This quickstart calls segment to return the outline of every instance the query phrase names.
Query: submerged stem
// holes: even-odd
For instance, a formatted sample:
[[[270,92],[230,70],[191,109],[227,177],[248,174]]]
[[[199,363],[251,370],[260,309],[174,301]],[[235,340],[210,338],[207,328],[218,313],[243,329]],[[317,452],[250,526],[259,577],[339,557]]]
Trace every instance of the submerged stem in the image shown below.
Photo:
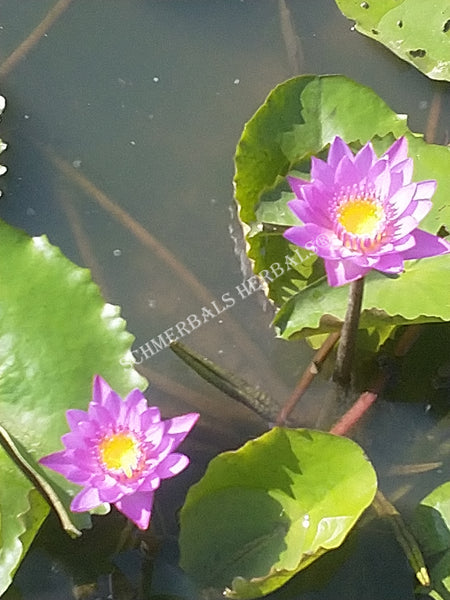
[[[337,383],[346,388],[350,381],[350,377],[355,347],[362,302],[364,283],[364,277],[353,281],[350,285],[350,290],[348,304],[344,322],[341,333],[341,339],[338,348],[335,368],[333,378]]]
[[[6,76],[11,72],[18,62],[22,60],[44,35],[53,24],[62,14],[68,7],[72,0],[58,0],[54,6],[52,7],[44,18],[30,34],[5,60],[0,67],[0,77],[2,78]]]

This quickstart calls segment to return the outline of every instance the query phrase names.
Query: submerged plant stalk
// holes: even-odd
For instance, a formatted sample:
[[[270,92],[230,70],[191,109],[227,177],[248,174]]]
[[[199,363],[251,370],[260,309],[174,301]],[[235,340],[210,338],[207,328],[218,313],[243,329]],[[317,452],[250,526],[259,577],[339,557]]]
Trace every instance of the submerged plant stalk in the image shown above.
[[[276,421],[277,425],[281,426],[285,424],[288,417],[296,405],[311,383],[314,378],[320,371],[321,366],[326,359],[340,337],[340,332],[333,332],[327,337],[325,341],[316,353],[306,369],[303,373],[300,379],[291,395],[283,406],[278,415]]]
[[[19,61],[21,61],[46,33],[53,24],[62,14],[68,7],[72,0],[58,0],[39,24],[30,34],[5,60],[0,66],[0,77],[4,77],[10,73]]]

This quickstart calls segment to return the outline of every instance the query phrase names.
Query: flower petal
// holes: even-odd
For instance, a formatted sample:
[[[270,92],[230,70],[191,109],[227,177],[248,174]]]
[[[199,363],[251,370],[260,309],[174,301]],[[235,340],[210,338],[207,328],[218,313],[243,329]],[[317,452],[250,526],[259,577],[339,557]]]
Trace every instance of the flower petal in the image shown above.
[[[334,182],[334,169],[327,163],[316,157],[311,157],[311,182],[316,183],[318,179],[324,184],[328,186],[333,186]],[[292,188],[295,194],[298,192]],[[288,178],[289,182],[291,180]]]
[[[151,425],[161,422],[160,412],[157,407],[149,407],[145,412],[140,415],[141,422],[141,426],[143,430],[147,430]]]
[[[142,530],[147,529],[149,525],[153,503],[154,496],[154,492],[135,492],[135,493],[125,496],[120,500],[115,503],[116,508],[137,525]]]
[[[344,156],[350,159],[353,163],[353,155],[350,149],[344,141],[343,139],[338,136],[336,136],[330,146],[328,154],[327,163],[334,169],[335,169]]]
[[[94,378],[93,386],[93,390],[92,401],[99,404],[103,404],[109,394],[113,390],[101,376],[97,375]]]
[[[416,186],[416,190],[413,200],[429,200],[433,195],[435,191],[438,183],[434,180],[425,180],[423,181],[417,182]]]
[[[400,188],[396,193],[389,198],[388,202],[391,210],[390,215],[391,219],[397,219],[404,214],[407,209],[411,203],[413,199],[414,195],[416,191],[416,183],[412,183]]]
[[[309,203],[303,200],[292,200],[287,203],[292,212],[304,223],[315,223],[322,227],[329,227],[331,224],[330,219],[325,216],[321,211],[316,208],[311,207]]]
[[[390,253],[379,257],[379,259],[375,267],[377,270],[393,274],[398,274],[404,270],[403,261],[402,255],[398,253]]]
[[[388,157],[391,168],[403,161],[407,159],[408,155],[408,143],[406,137],[399,137],[381,157]]]
[[[70,508],[73,512],[83,512],[91,510],[97,507],[102,504],[102,502],[99,497],[98,490],[94,488],[86,487],[77,494],[74,498],[71,503]]]
[[[89,419],[88,413],[85,411],[77,409],[70,409],[66,411],[66,419],[70,428],[71,429],[75,429],[80,423],[85,422]]]
[[[156,466],[156,471],[161,479],[170,478],[178,474],[182,471],[187,467],[189,463],[189,459],[186,455],[179,453],[171,453],[160,463]]]
[[[390,164],[391,173],[400,176],[403,185],[406,185],[410,183],[413,175],[414,163],[411,158],[407,158],[407,159],[395,165]]]
[[[355,167],[359,170],[361,177],[365,176],[369,171],[371,167],[377,159],[377,157],[370,142],[369,142],[356,154],[354,162]]]
[[[370,267],[366,268],[360,266],[356,264],[350,259],[344,259],[340,260],[325,260],[325,268],[329,285],[334,287],[343,285],[360,278],[367,274],[371,269]]]
[[[346,188],[351,187],[356,184],[359,184],[362,178],[358,170],[354,165],[352,159],[345,156],[340,162],[337,167],[335,171],[335,185],[342,188]]]
[[[418,259],[445,254],[450,252],[450,243],[444,239],[419,229],[416,229],[410,234],[414,237],[415,243],[414,247],[402,253],[403,259],[405,260]]]
[[[310,182],[297,177],[291,176],[287,176],[287,180],[292,190],[296,195],[296,196],[301,197],[302,191],[303,186],[308,185],[310,185]]]
[[[183,441],[197,421],[200,415],[197,413],[191,413],[175,417],[164,422],[167,434],[174,440],[174,444],[173,448],[175,448]]]

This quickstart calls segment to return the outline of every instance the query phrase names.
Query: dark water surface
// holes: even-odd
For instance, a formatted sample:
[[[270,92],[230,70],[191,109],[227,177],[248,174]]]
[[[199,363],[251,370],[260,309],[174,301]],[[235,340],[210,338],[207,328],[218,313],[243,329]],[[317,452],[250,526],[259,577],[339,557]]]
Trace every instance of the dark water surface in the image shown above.
[[[439,93],[443,104],[434,142],[448,143],[450,106],[442,85],[432,82],[383,48],[356,33],[331,0],[75,0],[23,60],[0,80],[0,91],[8,100],[0,134],[10,147],[1,158],[10,171],[2,179],[1,218],[33,235],[46,234],[73,262],[90,268],[107,301],[121,306],[137,348],[192,314],[198,314],[207,301],[219,301],[227,292],[237,300],[227,311],[192,332],[184,342],[267,391],[281,404],[288,396],[313,353],[305,343],[277,341],[270,326],[272,313],[259,293],[242,300],[236,289],[243,279],[241,268],[242,242],[233,212],[233,154],[244,125],[274,86],[293,75],[305,73],[341,73],[373,88],[396,112],[409,114],[409,126],[424,133],[433,99]],[[176,480],[165,482],[160,492],[160,527],[175,533],[175,514],[189,485],[200,477],[208,460],[219,451],[236,447],[267,427],[258,417],[197,379],[167,348],[142,363],[141,370],[151,382],[149,397],[166,416],[198,409],[203,418],[185,448],[192,458],[192,466]],[[387,530],[372,524],[364,542],[354,539],[356,550],[324,591],[301,594],[298,598],[404,600],[413,597],[413,581],[406,561]],[[19,572],[16,585],[7,598],[72,600],[73,584],[99,575],[86,569],[86,556],[68,558],[74,549],[50,522],[36,541]],[[422,406],[380,405],[366,435],[366,444],[383,478],[394,456],[401,461],[400,451],[428,430],[433,421]],[[0,0],[0,63],[22,42],[55,3],[47,0]],[[139,241],[132,229],[117,221],[91,194],[82,189],[79,174],[153,235],[153,249]],[[313,384],[298,416],[304,425],[312,425],[331,387],[324,377]],[[105,574],[94,597],[127,598],[114,590]],[[439,476],[425,478],[416,501],[439,482]],[[109,545],[107,529],[98,526],[99,545]],[[62,159],[76,174],[68,177],[55,162]],[[387,492],[404,483],[385,478]],[[163,248],[174,255],[177,265],[163,257]],[[125,564],[124,570],[132,577],[133,567]]]

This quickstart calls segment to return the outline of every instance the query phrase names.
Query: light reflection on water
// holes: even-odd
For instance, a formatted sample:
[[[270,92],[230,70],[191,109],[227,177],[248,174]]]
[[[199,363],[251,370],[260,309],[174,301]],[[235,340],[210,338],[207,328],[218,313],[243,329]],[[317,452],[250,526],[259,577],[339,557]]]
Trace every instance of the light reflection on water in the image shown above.
[[[233,290],[242,280],[240,261],[229,233],[234,150],[244,125],[273,86],[292,75],[293,62],[284,43],[278,3],[270,0],[170,0],[77,0],[22,62],[0,84],[8,103],[0,134],[10,147],[2,157],[10,172],[2,181],[1,217],[35,235],[45,233],[71,260],[90,267],[107,300],[120,305],[139,346],[205,305],[205,300],[173,270],[49,163],[38,144],[44,144],[74,167],[126,211],[179,259],[208,291],[212,301]],[[411,129],[424,131],[434,89],[443,89],[356,32],[329,0],[305,3],[285,0],[301,46],[296,63],[303,73],[342,73],[372,87],[396,112],[409,113]],[[280,403],[287,397],[312,354],[305,344],[276,341],[270,327],[271,313],[259,293],[238,302],[227,312],[194,331],[185,341],[199,351],[267,391]],[[167,349],[143,363],[152,385],[150,395],[167,416],[194,408],[202,412],[202,422],[191,445],[192,468],[180,478],[185,486],[169,484],[160,496],[168,514],[174,514],[189,483],[199,477],[208,459],[219,451],[237,446],[266,427],[259,419],[200,381]],[[54,2],[18,3],[14,0],[1,0],[0,58],[4,59],[37,24]],[[313,384],[301,411],[302,424],[313,425],[321,399],[331,393],[327,383],[320,379]],[[393,431],[389,440],[390,456],[383,457],[381,469],[404,440]],[[429,426],[414,409],[410,436]],[[445,105],[436,142],[444,143],[449,107]],[[78,218],[87,241],[80,248],[74,230]],[[371,436],[386,436],[385,422]]]

